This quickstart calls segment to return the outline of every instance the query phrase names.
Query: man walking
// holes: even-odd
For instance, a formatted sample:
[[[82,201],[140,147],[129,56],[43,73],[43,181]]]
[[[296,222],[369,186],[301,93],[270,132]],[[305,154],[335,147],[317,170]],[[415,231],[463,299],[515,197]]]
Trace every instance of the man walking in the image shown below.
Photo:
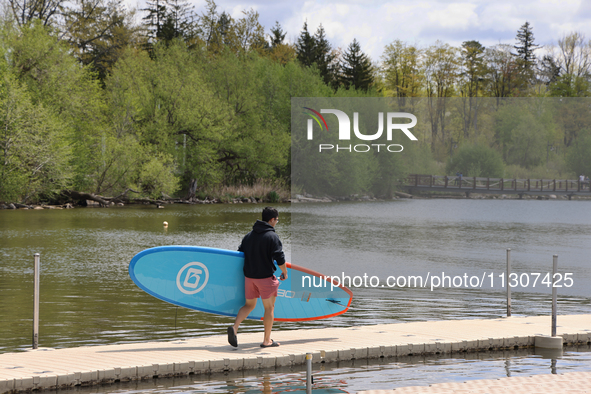
[[[274,274],[276,269],[273,261],[276,261],[282,272],[280,279],[283,280],[287,279],[287,269],[285,265],[285,258],[279,238],[274,229],[279,220],[277,210],[271,207],[265,207],[262,213],[262,220],[257,220],[253,226],[253,230],[244,237],[238,250],[243,252],[245,256],[243,272],[245,276],[245,305],[239,310],[233,326],[228,327],[228,341],[232,346],[237,347],[237,333],[240,324],[252,311],[256,307],[257,299],[261,297],[264,309],[264,340],[260,347],[274,347],[280,344],[271,339],[271,332],[274,320],[274,306],[278,288],[280,284]]]

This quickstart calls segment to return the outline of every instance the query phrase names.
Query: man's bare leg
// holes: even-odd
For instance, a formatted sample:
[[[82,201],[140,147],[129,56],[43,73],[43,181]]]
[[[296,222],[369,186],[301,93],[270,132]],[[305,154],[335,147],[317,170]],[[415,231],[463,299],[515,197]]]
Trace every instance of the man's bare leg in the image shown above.
[[[276,296],[272,296],[269,298],[262,300],[264,308],[264,316],[263,320],[264,326],[264,338],[263,345],[267,346],[272,343],[271,337],[271,333],[274,320],[274,307]]]
[[[243,307],[241,307],[236,317],[234,325],[234,331],[236,335],[238,333],[238,329],[242,321],[245,320],[252,311],[256,306],[257,300],[257,298],[253,299],[246,299],[245,304]]]

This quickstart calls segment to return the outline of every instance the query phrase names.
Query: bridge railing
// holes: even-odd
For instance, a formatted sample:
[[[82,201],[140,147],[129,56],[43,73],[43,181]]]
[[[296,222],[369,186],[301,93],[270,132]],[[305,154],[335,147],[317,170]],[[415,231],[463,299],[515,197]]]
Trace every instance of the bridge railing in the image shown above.
[[[546,192],[554,191],[561,192],[591,192],[589,182],[577,180],[561,179],[514,179],[455,176],[445,176],[414,174],[410,174],[407,179],[406,185],[415,187],[428,188],[465,189],[466,191],[475,190],[480,190],[526,192],[530,191],[539,192],[543,191]]]

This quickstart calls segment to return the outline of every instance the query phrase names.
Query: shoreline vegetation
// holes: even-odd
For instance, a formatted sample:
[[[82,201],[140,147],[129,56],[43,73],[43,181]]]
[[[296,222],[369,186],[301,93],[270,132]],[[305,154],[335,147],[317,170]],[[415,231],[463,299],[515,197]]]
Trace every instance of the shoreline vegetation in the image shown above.
[[[355,38],[347,48],[335,48],[323,27],[304,24],[291,43],[279,22],[269,29],[260,24],[258,11],[251,9],[234,18],[212,0],[208,0],[198,15],[191,7],[166,0],[133,12],[120,3],[103,0],[60,3],[61,12],[42,17],[35,3],[14,0],[15,7],[0,8],[0,204],[23,205],[93,201],[103,205],[137,203],[162,204],[181,195],[179,202],[284,202],[303,190],[289,190],[289,183],[300,185],[314,195],[350,196],[357,193],[390,198],[398,180],[410,173],[461,173],[469,177],[564,178],[591,174],[591,113],[588,109],[591,90],[591,40],[573,31],[542,52],[535,41],[532,27],[527,21],[518,29],[514,42],[486,47],[469,35],[459,47],[438,41],[421,46],[391,37],[379,59],[370,59]],[[292,137],[292,120],[307,122],[309,116],[290,104],[296,98],[348,99],[341,110],[360,114],[380,108],[368,104],[361,113],[355,102],[379,99],[425,120],[412,127],[421,140],[405,147],[405,154],[387,157],[366,154],[354,160],[328,152],[322,159],[301,155],[302,141]],[[259,191],[256,186],[262,178],[276,187]],[[363,134],[372,133],[376,125],[369,119]],[[316,185],[303,182],[311,174],[319,176]]]
[[[252,185],[222,186],[196,192],[195,194],[186,198],[172,197],[164,195],[159,199],[149,198],[131,197],[129,193],[138,193],[132,190],[128,190],[118,196],[110,197],[89,193],[83,193],[75,191],[64,191],[50,201],[28,204],[10,202],[6,203],[0,203],[0,209],[65,209],[77,207],[102,207],[149,204],[154,205],[158,208],[162,208],[167,204],[201,204],[224,203],[278,203],[290,201],[290,189],[281,182],[277,181],[265,181],[261,180]]]
[[[77,207],[105,207],[135,205],[154,205],[158,208],[163,208],[167,205],[174,204],[241,204],[245,203],[258,204],[293,203],[313,203],[385,201],[403,199],[457,199],[480,200],[489,199],[510,200],[591,200],[591,196],[577,195],[570,198],[565,195],[544,195],[526,194],[521,197],[516,194],[506,194],[494,195],[482,193],[473,193],[468,196],[457,192],[435,192],[423,191],[412,194],[398,191],[394,192],[394,196],[390,198],[380,198],[367,194],[356,194],[348,196],[335,197],[331,196],[317,196],[306,193],[297,193],[291,194],[289,188],[278,182],[259,182],[253,185],[227,186],[215,188],[207,192],[200,192],[197,196],[186,199],[170,197],[159,199],[111,197],[100,196],[88,193],[76,193],[77,201],[73,200],[61,203],[43,203],[31,204],[9,203],[0,203],[0,210],[9,209],[41,210],[46,209],[69,209]]]

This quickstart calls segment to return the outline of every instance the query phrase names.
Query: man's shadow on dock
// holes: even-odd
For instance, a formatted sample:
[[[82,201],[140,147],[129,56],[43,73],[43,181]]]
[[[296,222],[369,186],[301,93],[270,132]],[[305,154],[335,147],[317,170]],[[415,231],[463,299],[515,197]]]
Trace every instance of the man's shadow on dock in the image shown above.
[[[243,353],[259,353],[257,352],[268,350],[269,348],[260,348],[260,342],[247,342],[245,343],[239,343],[239,348],[233,348],[230,344],[218,345],[192,346],[181,346],[138,348],[133,348],[99,351],[95,353],[118,353],[141,352],[162,352],[185,351],[206,351],[219,353],[221,352],[236,351],[240,351]],[[316,342],[327,342],[339,340],[339,338],[327,338],[287,340],[278,341],[281,345],[271,349],[280,349],[287,346],[294,345],[308,344]],[[184,343],[176,343],[179,345],[187,345]]]

